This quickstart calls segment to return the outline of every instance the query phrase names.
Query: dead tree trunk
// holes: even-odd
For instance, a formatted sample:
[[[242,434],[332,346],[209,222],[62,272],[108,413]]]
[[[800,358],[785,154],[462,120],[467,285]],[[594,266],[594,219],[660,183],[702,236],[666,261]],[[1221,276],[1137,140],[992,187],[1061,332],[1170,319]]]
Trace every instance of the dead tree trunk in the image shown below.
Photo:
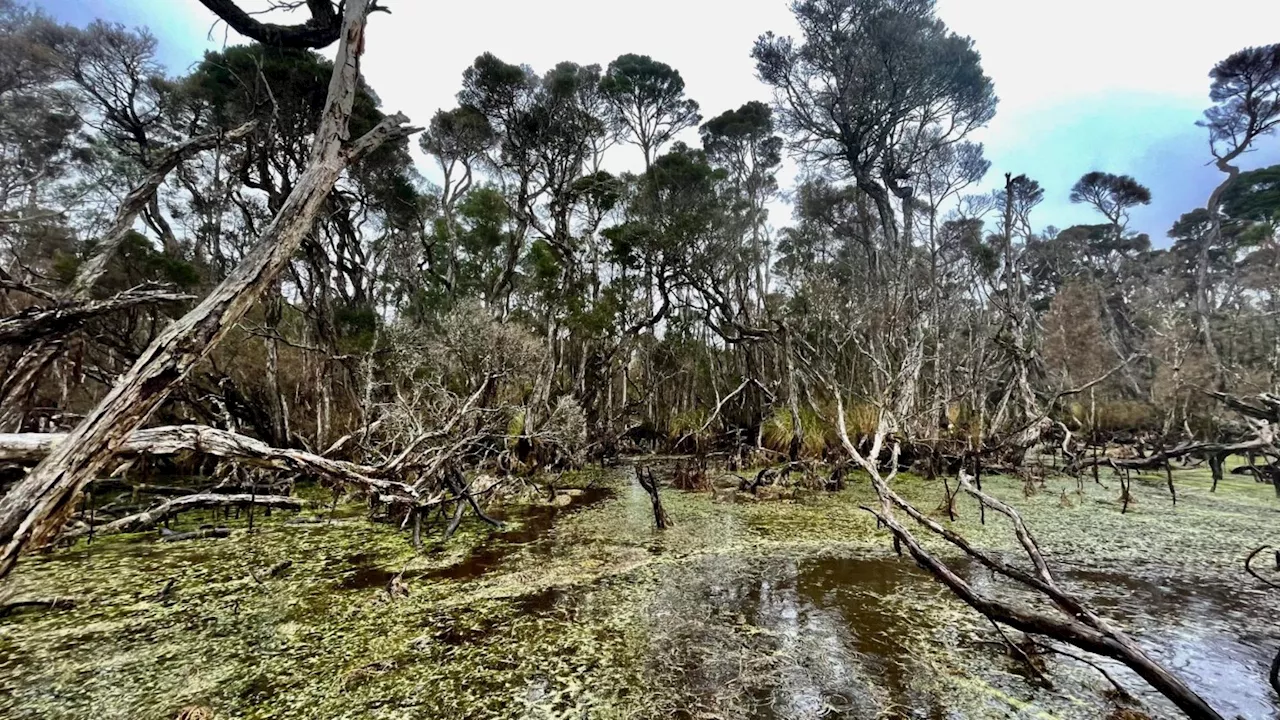
[[[405,483],[384,479],[403,471],[399,464],[377,467],[356,464],[289,448],[277,448],[250,437],[206,426],[186,425],[148,428],[133,433],[117,446],[115,456],[169,456],[184,453],[195,453],[228,459],[254,466],[330,478],[378,495],[381,502],[397,502],[409,505],[419,497],[418,491]],[[0,435],[0,462],[37,463],[46,458],[67,441],[69,433],[17,433]]]
[[[207,493],[186,496],[170,500],[143,512],[132,515],[92,528],[93,535],[107,535],[142,531],[184,511],[199,508],[243,506],[256,505],[281,509],[302,510],[303,502],[296,498],[284,496],[247,494],[225,494]],[[91,533],[88,527],[64,534],[67,539],[79,537]]]
[[[50,598],[24,598],[0,601],[0,618],[16,613],[32,609],[73,609],[77,603],[71,598],[52,597]]]
[[[1223,720],[1220,715],[1179,678],[1148,656],[1129,636],[1098,615],[1079,598],[1060,587],[1041,554],[1039,547],[1015,510],[969,485],[962,475],[963,488],[985,505],[989,505],[1010,519],[1020,543],[1037,570],[1033,576],[969,546],[949,531],[940,535],[992,570],[1043,594],[1067,617],[1062,619],[1023,609],[984,596],[923,549],[911,534],[890,517],[884,518],[890,503],[886,500],[880,516],[899,541],[907,546],[913,557],[969,605],[994,621],[1001,622],[1024,632],[1052,638],[1118,661],[1128,666],[1193,720]],[[903,509],[935,533],[944,528],[908,509],[904,500],[892,494],[892,504]]]
[[[164,534],[160,539],[160,542],[171,543],[197,539],[216,538],[225,538],[231,536],[231,529],[224,527],[218,527],[216,528],[204,528],[189,532]]]
[[[22,550],[49,540],[60,528],[80,492],[107,464],[114,452],[166,398],[169,390],[215,347],[227,330],[240,320],[293,256],[343,169],[386,141],[411,133],[402,114],[389,117],[360,139],[348,144],[348,123],[359,78],[358,66],[370,0],[348,0],[328,95],[314,139],[309,163],[282,207],[242,263],[192,311],[166,328],[101,402],[55,450],[5,497],[0,507],[0,578],[10,573]]]
[[[636,466],[635,470],[637,479],[639,483],[649,496],[652,504],[655,526],[659,530],[666,529],[670,523],[669,519],[662,505],[657,482],[651,469],[640,466]]]
[[[41,345],[45,344],[41,339],[50,336],[58,337],[78,328],[94,318],[131,308],[145,305],[171,303],[192,300],[193,296],[153,289],[135,288],[102,300],[81,302],[59,307],[43,308],[34,308],[0,319],[0,344],[22,344],[36,342],[36,346],[28,350],[26,354],[38,353]]]

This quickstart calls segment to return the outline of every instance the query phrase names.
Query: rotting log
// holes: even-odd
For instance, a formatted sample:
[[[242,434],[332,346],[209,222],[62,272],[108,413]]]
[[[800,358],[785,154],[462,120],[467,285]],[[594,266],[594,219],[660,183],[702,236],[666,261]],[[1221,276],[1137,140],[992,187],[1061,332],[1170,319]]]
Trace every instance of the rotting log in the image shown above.
[[[883,502],[878,518],[908,550],[917,563],[928,570],[963,601],[993,621],[1002,623],[1026,633],[1051,638],[1123,663],[1194,720],[1222,720],[1222,716],[1179,678],[1153,659],[1126,634],[1094,612],[1083,600],[1059,586],[1033,537],[1014,508],[977,489],[962,472],[961,483],[966,493],[1010,519],[1017,538],[1035,568],[1034,575],[1018,569],[968,545],[956,535],[923,516],[881,482],[876,485]],[[903,510],[916,521],[955,545],[990,569],[1046,596],[1064,616],[1059,618],[984,596],[921,546],[911,533],[893,519],[890,509],[894,507]]]
[[[55,609],[59,610],[72,609],[76,606],[75,600],[68,597],[54,597],[50,598],[19,598],[0,602],[0,618],[19,612],[35,609]]]
[[[159,542],[171,543],[197,539],[216,538],[225,538],[231,536],[231,529],[224,527],[218,527],[216,528],[203,528],[188,532],[165,534],[159,540]]]
[[[0,578],[9,574],[23,551],[49,541],[60,530],[84,487],[106,467],[114,454],[166,398],[172,387],[186,376],[246,313],[292,258],[344,169],[387,141],[404,137],[417,129],[404,127],[407,120],[401,113],[385,119],[363,137],[348,143],[348,124],[359,80],[359,60],[371,0],[347,0],[342,29],[327,97],[314,138],[309,161],[280,210],[238,266],[192,310],[165,329],[78,427],[0,501]]]

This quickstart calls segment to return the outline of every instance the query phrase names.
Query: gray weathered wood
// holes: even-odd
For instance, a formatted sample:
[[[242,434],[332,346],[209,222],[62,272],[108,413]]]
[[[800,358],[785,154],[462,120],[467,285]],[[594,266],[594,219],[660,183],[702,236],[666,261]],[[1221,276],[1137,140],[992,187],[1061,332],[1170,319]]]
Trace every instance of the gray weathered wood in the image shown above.
[[[172,499],[145,511],[94,527],[91,532],[95,535],[107,535],[141,531],[152,527],[182,512],[200,508],[244,506],[253,505],[291,510],[301,510],[304,504],[300,499],[286,496],[271,495],[202,493]],[[64,538],[74,538],[89,534],[91,529],[85,527],[64,534]]]
[[[201,425],[149,427],[132,433],[116,450],[117,457],[142,455],[161,456],[195,453],[230,459],[260,467],[327,477],[373,492],[404,496],[407,500],[416,497],[417,492],[407,484],[382,478],[383,469],[332,459],[296,449],[273,447],[259,440],[240,434]],[[0,433],[0,462],[23,463],[38,463],[47,457],[68,437],[68,433]]]
[[[1009,518],[1018,541],[1035,570],[1030,572],[972,546],[963,537],[921,512],[894,491],[890,485],[898,470],[900,443],[891,441],[888,476],[881,476],[879,460],[891,430],[883,415],[869,452],[864,455],[849,439],[842,400],[837,392],[837,432],[843,446],[851,458],[867,472],[880,502],[878,508],[863,506],[894,534],[895,545],[906,547],[913,559],[968,605],[990,619],[1027,633],[1052,638],[1123,663],[1194,720],[1222,720],[1222,716],[1177,676],[1151,658],[1132,638],[1094,611],[1083,600],[1060,586],[1029,529],[1015,509],[976,488],[963,470],[959,479],[963,490],[987,506]],[[1043,595],[1060,614],[1026,608],[981,592],[929,551],[895,516],[895,511],[903,512],[921,526],[964,552],[987,568]]]
[[[399,114],[385,119],[364,137],[348,145],[348,123],[359,78],[358,62],[370,0],[348,0],[327,98],[308,163],[284,204],[239,266],[194,309],[166,328],[92,412],[0,502],[0,578],[9,574],[22,551],[49,541],[60,530],[83,488],[106,467],[113,455],[165,399],[173,385],[183,379],[245,314],[293,256],[344,168],[388,139],[399,138],[415,130],[403,126],[407,119]]]
[[[61,334],[80,327],[94,318],[131,308],[146,305],[171,303],[193,300],[195,296],[161,290],[131,289],[102,300],[92,300],[47,308],[34,307],[0,319],[0,344],[22,344],[41,340],[51,334]]]

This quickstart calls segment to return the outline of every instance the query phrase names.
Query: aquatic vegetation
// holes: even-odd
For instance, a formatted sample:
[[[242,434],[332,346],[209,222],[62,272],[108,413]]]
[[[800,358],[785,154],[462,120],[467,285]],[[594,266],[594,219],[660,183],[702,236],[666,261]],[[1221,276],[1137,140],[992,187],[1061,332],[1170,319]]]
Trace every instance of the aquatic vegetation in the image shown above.
[[[787,501],[716,502],[710,493],[664,492],[674,527],[655,533],[647,498],[624,469],[605,476],[589,472],[562,477],[568,508],[545,501],[505,509],[501,531],[469,519],[449,544],[429,534],[421,555],[396,528],[352,518],[297,525],[280,512],[227,539],[159,545],[149,535],[115,536],[28,560],[12,578],[17,593],[76,597],[74,610],[23,613],[0,621],[0,716],[15,718],[173,718],[185,707],[209,708],[218,717],[282,718],[563,717],[861,717],[921,715],[939,717],[1096,717],[1115,708],[1098,673],[1071,660],[1049,660],[1048,686],[1003,651],[990,627],[893,550],[862,505],[872,498],[865,480],[853,474],[846,492],[801,494]],[[1231,667],[1234,684],[1210,695],[1252,717],[1269,703],[1263,672],[1276,622],[1253,610],[1266,598],[1239,581],[1244,549],[1266,538],[1278,512],[1269,488],[1232,475],[1211,495],[1209,479],[1194,472],[1179,473],[1180,504],[1173,509],[1155,479],[1133,483],[1140,501],[1121,517],[1115,491],[1056,479],[1029,498],[1020,480],[988,477],[986,487],[1017,504],[1065,575],[1164,658],[1179,661],[1195,682],[1212,686],[1211,667]],[[1008,531],[994,516],[981,525],[975,506],[960,502],[957,528],[986,547],[1012,547]],[[898,490],[926,508],[942,488],[908,475]],[[1063,488],[1077,501],[1068,509],[1057,502]],[[1159,699],[1143,696],[1149,711],[1161,715]],[[286,560],[293,564],[273,577],[267,571]],[[184,527],[209,519],[181,518]],[[394,578],[404,590],[387,592]]]

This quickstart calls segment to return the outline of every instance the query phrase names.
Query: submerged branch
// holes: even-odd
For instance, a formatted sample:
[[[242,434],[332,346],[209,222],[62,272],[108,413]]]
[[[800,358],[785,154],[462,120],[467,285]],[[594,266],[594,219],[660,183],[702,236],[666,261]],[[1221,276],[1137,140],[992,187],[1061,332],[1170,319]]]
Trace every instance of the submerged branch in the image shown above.
[[[90,533],[97,535],[107,535],[142,531],[184,511],[201,508],[244,506],[252,505],[289,510],[302,510],[303,502],[297,498],[273,495],[203,493],[173,499],[145,511],[116,520],[94,528],[82,527],[64,534],[63,539],[74,539]]]

